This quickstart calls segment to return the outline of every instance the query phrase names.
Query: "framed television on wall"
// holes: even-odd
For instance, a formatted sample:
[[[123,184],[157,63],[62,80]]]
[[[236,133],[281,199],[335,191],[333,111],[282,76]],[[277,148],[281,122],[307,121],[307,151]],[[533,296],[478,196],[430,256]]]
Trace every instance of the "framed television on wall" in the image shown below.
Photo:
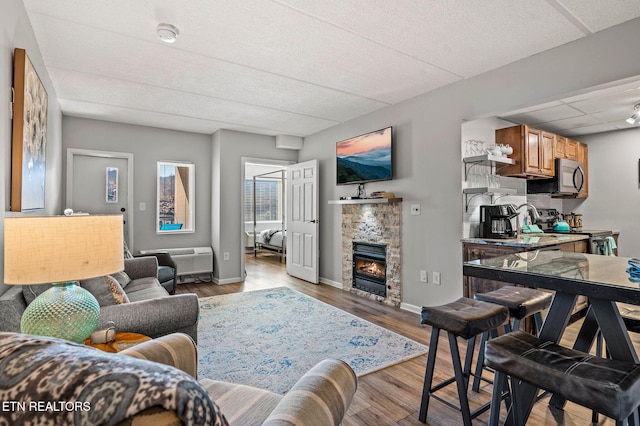
[[[370,182],[392,180],[392,147],[393,143],[392,126],[337,142],[336,147],[337,185],[360,184]]]

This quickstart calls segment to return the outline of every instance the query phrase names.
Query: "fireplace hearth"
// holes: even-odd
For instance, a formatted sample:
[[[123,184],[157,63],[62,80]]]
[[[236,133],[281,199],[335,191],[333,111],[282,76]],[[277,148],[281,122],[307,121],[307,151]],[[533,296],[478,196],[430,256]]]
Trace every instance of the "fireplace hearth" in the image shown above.
[[[386,278],[386,245],[382,244],[374,244],[362,242],[353,242],[353,247],[352,251],[353,261],[352,269],[353,273],[353,279],[352,284],[354,288],[382,297],[386,297],[387,291]]]

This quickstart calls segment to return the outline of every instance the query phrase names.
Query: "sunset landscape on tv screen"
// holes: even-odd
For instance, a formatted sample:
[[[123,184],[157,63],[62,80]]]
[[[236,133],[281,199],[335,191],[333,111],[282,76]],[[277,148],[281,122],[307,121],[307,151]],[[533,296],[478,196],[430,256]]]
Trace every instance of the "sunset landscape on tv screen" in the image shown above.
[[[371,181],[390,180],[392,176],[391,148],[392,142],[391,127],[362,135],[336,143],[337,167],[337,184],[362,183]]]

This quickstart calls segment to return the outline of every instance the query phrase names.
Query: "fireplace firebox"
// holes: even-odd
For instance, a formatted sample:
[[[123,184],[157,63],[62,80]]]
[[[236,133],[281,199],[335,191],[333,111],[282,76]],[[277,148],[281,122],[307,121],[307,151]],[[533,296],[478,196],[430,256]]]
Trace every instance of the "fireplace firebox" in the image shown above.
[[[362,242],[353,242],[353,268],[353,287],[366,292],[385,297],[387,288],[386,283],[386,245],[382,244],[374,244]]]

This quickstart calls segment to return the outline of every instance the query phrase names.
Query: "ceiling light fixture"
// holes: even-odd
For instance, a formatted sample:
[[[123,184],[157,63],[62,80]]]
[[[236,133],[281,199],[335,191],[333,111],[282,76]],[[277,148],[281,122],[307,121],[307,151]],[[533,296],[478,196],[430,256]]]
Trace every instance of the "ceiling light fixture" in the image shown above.
[[[630,125],[632,125],[636,124],[639,120],[640,116],[639,117],[640,107],[640,103],[634,106],[634,109],[635,113],[625,121]]]
[[[175,26],[167,23],[160,23],[157,27],[156,31],[161,40],[166,43],[174,43],[177,39],[180,33],[179,29]]]

